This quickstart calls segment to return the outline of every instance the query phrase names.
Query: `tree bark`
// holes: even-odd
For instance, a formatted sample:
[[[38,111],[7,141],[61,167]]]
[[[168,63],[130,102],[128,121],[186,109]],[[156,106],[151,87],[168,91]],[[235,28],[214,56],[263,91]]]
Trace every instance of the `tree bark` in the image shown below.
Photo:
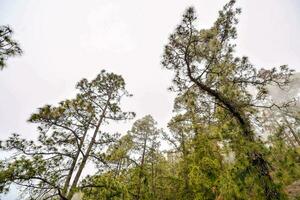
[[[214,90],[192,76],[192,73],[188,61],[187,66],[188,76],[193,83],[196,84],[199,89],[206,92],[211,96],[215,97],[217,101],[224,105],[232,115],[237,121],[242,129],[242,133],[247,142],[254,143],[255,141],[253,132],[251,129],[250,121],[246,118],[244,113],[229,99],[224,96],[220,93],[218,91]],[[273,181],[269,171],[269,167],[267,161],[263,157],[263,155],[255,150],[247,153],[250,163],[256,168],[261,183],[264,190],[264,193],[267,200],[273,200],[280,199],[280,194],[278,190],[274,187],[269,185],[269,183],[273,183]]]

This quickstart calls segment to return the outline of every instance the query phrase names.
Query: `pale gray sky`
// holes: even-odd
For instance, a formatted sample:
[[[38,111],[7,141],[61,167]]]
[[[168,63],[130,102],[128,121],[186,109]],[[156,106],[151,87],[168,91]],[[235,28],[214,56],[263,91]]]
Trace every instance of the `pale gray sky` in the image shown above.
[[[34,138],[37,134],[34,127],[26,122],[30,114],[45,104],[54,104],[66,98],[72,97],[75,93],[74,87],[77,81],[84,77],[92,79],[103,69],[123,75],[127,83],[127,88],[134,96],[124,102],[124,107],[128,110],[135,111],[138,118],[150,113],[158,121],[160,126],[164,127],[172,115],[173,95],[166,90],[170,83],[172,73],[162,69],[160,63],[164,45],[167,41],[169,35],[180,21],[184,10],[191,5],[197,9],[200,27],[209,27],[217,17],[217,11],[228,1],[218,0],[126,0],[25,0],[0,0],[0,25],[9,24],[15,31],[14,37],[19,41],[24,51],[23,56],[9,60],[7,68],[0,72],[0,139],[5,138],[15,131],[25,137]],[[237,41],[239,55],[248,55],[252,63],[259,67],[268,67],[286,64],[300,72],[300,25],[300,2],[296,0],[240,0],[238,4],[243,10],[238,28],[239,37]],[[125,131],[132,123],[116,126],[116,130]]]

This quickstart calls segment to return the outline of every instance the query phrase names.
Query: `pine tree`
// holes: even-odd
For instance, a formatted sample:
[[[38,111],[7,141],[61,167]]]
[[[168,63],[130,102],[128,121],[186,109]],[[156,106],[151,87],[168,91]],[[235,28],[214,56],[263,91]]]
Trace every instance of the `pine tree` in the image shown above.
[[[12,38],[13,31],[12,30],[9,26],[0,26],[0,69],[1,71],[6,65],[7,59],[10,57],[17,56],[22,54],[22,51],[18,43],[14,40]]]
[[[115,141],[118,136],[101,131],[102,123],[107,123],[112,120],[124,120],[131,119],[135,113],[127,112],[123,112],[120,107],[120,101],[123,96],[129,95],[125,88],[125,83],[122,77],[115,74],[102,71],[94,80],[90,81],[83,79],[77,85],[79,92],[75,99],[62,101],[58,106],[53,106],[47,105],[41,108],[34,114],[30,117],[29,122],[38,123],[39,136],[37,142],[21,139],[18,134],[14,134],[1,145],[2,150],[8,150],[15,154],[11,159],[2,163],[2,169],[3,179],[1,179],[1,185],[2,189],[7,188],[11,182],[24,187],[31,198],[43,198],[58,197],[62,199],[70,199],[75,191],[80,188],[79,185],[80,178],[88,160],[100,160],[104,163],[101,156],[107,145]]]
[[[244,163],[244,172],[251,171],[245,176],[240,175],[240,179],[245,183],[251,179],[255,179],[260,185],[256,191],[261,190],[262,195],[267,199],[281,199],[282,193],[278,187],[274,182],[270,173],[270,167],[264,155],[265,148],[261,142],[256,139],[255,132],[251,123],[251,115],[255,114],[255,109],[267,96],[267,91],[266,86],[273,83],[282,86],[286,85],[292,72],[285,66],[281,66],[279,71],[275,68],[270,70],[262,69],[258,71],[245,57],[240,58],[233,55],[235,46],[231,41],[237,37],[236,28],[237,20],[236,16],[242,10],[234,8],[235,1],[231,0],[219,13],[219,17],[210,29],[197,30],[195,26],[196,16],[193,8],[189,8],[184,15],[181,23],[170,37],[169,42],[166,46],[162,63],[167,69],[175,71],[172,90],[182,94],[191,87],[195,87],[206,95],[208,100],[212,100],[217,105],[226,111],[234,119],[234,123],[238,124],[240,131],[236,147],[240,145],[238,158]],[[254,86],[258,91],[256,97],[247,92],[247,86]],[[246,160],[242,158],[246,156]]]
[[[149,165],[153,164],[153,157],[158,149],[159,145],[158,138],[161,133],[162,135],[162,130],[157,128],[156,125],[157,124],[154,120],[152,116],[148,115],[136,121],[135,121],[129,133],[131,135],[134,146],[133,147],[134,153],[137,157],[135,162],[138,164],[136,188],[135,193],[134,199],[140,200],[141,199],[146,199],[150,194],[150,189],[151,189],[149,180],[151,179],[150,174],[148,169]]]

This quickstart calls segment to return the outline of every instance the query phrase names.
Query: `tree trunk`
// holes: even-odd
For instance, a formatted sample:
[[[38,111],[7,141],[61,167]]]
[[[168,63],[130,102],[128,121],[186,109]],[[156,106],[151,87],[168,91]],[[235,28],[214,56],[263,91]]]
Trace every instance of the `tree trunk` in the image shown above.
[[[243,136],[250,144],[255,142],[254,136],[250,123],[243,112],[229,99],[228,99],[220,93],[212,89],[206,85],[201,82],[197,80],[192,76],[190,67],[188,63],[187,64],[188,76],[193,83],[196,84],[199,89],[206,92],[211,96],[215,97],[217,101],[223,104],[237,121],[242,129]],[[246,153],[251,164],[256,168],[260,182],[264,190],[264,193],[267,200],[273,200],[280,199],[280,194],[278,190],[274,187],[274,183],[270,175],[269,168],[267,161],[263,157],[263,155],[255,150],[250,151]]]
[[[96,140],[96,137],[98,133],[100,127],[102,123],[105,116],[105,112],[106,112],[108,105],[109,100],[110,102],[110,97],[109,97],[103,110],[97,125],[96,126],[95,130],[92,137],[91,141],[89,144],[87,149],[81,162],[78,170],[76,174],[71,187],[68,195],[68,199],[71,199],[74,192],[74,190],[77,186],[79,179],[84,168],[86,164],[88,158],[90,154],[92,148]]]
[[[185,144],[186,140],[185,141],[184,132],[182,135],[182,139],[181,143],[183,156],[184,164],[183,174],[184,178],[184,190],[186,195],[190,194],[189,193],[189,184],[188,167],[187,152]]]
[[[81,149],[83,145],[85,138],[86,137],[89,125],[88,123],[88,126],[87,126],[85,131],[81,139],[80,140],[80,145],[79,143],[78,149],[72,163],[66,180],[63,188],[63,195],[67,194],[68,193],[68,189],[70,182],[71,179],[77,162],[81,151]]]
[[[143,175],[144,177],[143,172],[144,162],[146,149],[147,141],[147,137],[144,141],[142,156],[141,160],[140,169],[139,178],[139,182],[137,190],[137,193],[136,200],[140,200],[141,190],[141,185],[143,184],[142,181]]]

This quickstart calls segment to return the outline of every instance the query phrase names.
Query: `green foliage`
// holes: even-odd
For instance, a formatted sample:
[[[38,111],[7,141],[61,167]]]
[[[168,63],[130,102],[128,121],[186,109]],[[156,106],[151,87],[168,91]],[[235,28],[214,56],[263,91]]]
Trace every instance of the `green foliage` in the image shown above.
[[[284,185],[286,185],[290,184],[300,178],[300,158],[299,147],[293,148],[289,147],[286,142],[282,139],[282,128],[280,128],[276,133],[269,138],[271,143],[271,145],[269,149],[269,156],[270,162],[274,165],[272,166],[276,169],[274,172],[274,178],[279,182]]]
[[[94,80],[90,81],[84,79],[77,84],[79,91],[76,98],[60,102],[57,106],[46,105],[38,110],[38,112],[31,115],[29,122],[38,124],[39,135],[37,141],[30,141],[23,139],[18,135],[14,134],[0,146],[2,150],[10,151],[13,156],[9,159],[3,161],[1,167],[1,187],[3,191],[8,189],[9,185],[12,183],[19,185],[27,189],[24,190],[25,196],[36,199],[51,198],[71,199],[74,192],[78,190],[78,182],[87,161],[92,161],[101,167],[106,163],[103,159],[103,155],[109,144],[113,143],[118,137],[118,135],[104,132],[100,129],[103,123],[108,123],[113,120],[124,120],[131,119],[135,113],[122,111],[120,105],[121,97],[126,96],[130,96],[125,89],[125,82],[121,76],[102,71]]]
[[[199,112],[206,112],[205,116],[212,116],[211,119],[201,123],[203,128],[210,128],[216,125],[215,129],[218,133],[213,133],[214,137],[219,135],[221,140],[217,141],[217,145],[221,146],[228,143],[227,151],[234,153],[234,166],[239,170],[235,170],[233,175],[235,182],[242,182],[245,197],[250,196],[254,193],[256,199],[263,197],[267,199],[283,199],[282,191],[278,184],[276,184],[271,175],[271,167],[266,158],[267,149],[260,140],[256,138],[255,129],[252,122],[252,118],[256,118],[258,111],[257,107],[272,108],[272,104],[266,105],[268,97],[266,90],[269,84],[276,84],[281,87],[285,86],[289,81],[293,71],[287,68],[287,66],[282,66],[278,69],[274,68],[270,70],[261,69],[257,70],[249,61],[245,56],[241,58],[234,56],[234,50],[235,46],[232,41],[237,37],[236,26],[238,22],[237,16],[242,11],[235,7],[235,0],[230,0],[219,13],[219,17],[210,29],[206,29],[198,30],[195,25],[196,17],[194,9],[190,8],[186,10],[182,21],[177,27],[175,31],[169,38],[168,44],[166,45],[162,63],[164,67],[174,72],[173,85],[170,89],[183,97],[192,93],[196,94],[193,104],[185,104],[193,107],[186,113],[198,113],[197,117],[193,114],[189,116],[192,122],[198,124],[202,116]],[[205,185],[212,189],[211,181],[215,177],[214,171],[218,168],[214,159],[211,154],[210,157],[198,160],[204,168],[207,164],[212,172],[210,179],[204,179]],[[206,198],[216,198],[204,193],[194,197],[197,199]],[[255,87],[257,91],[256,95],[249,94],[248,86]],[[199,170],[200,166],[196,166],[192,168],[194,172],[200,174]],[[204,110],[204,106],[209,109]]]
[[[84,200],[103,199],[112,199],[110,200],[119,199],[130,199],[129,196],[126,186],[122,181],[121,177],[116,177],[112,174],[108,172],[108,173],[103,174],[98,176],[96,175],[92,177],[88,177],[81,182],[85,186],[81,189],[84,194]]]
[[[151,115],[147,115],[135,121],[129,131],[121,136],[102,131],[103,125],[115,121],[132,119],[136,114],[129,112],[124,112],[121,108],[121,99],[125,96],[132,96],[125,90],[125,80],[119,75],[103,71],[93,80],[82,79],[76,86],[79,91],[75,98],[62,101],[56,106],[46,105],[33,114],[28,121],[37,124],[39,135],[36,141],[23,139],[15,133],[0,145],[1,150],[10,152],[11,157],[0,161],[0,193],[8,193],[10,184],[15,184],[24,190],[24,198],[33,199],[53,199],[70,200],[76,192],[82,193],[84,200],[104,199],[119,200],[186,200],[214,199],[219,200],[244,199],[287,199],[283,188],[300,179],[299,112],[284,112],[289,104],[277,105],[272,102],[267,90],[269,84],[285,87],[294,71],[285,66],[268,70],[264,69],[257,70],[249,61],[247,57],[235,57],[234,52],[235,46],[232,41],[237,37],[236,27],[241,10],[235,7],[235,1],[231,0],[220,10],[218,18],[210,29],[196,29],[196,15],[193,8],[187,9],[180,24],[170,37],[163,56],[163,66],[174,72],[173,84],[171,88],[177,95],[174,101],[174,115],[168,123],[168,131],[161,130]],[[96,173],[83,177],[82,173],[88,162],[95,164]],[[17,45],[9,37],[5,41],[13,46],[17,53],[21,53]],[[161,143],[168,143],[167,149],[162,150]],[[250,93],[248,87],[255,88],[256,94]],[[4,33],[1,28],[0,35]]]
[[[6,65],[7,59],[10,57],[17,56],[22,54],[22,51],[18,43],[14,40],[12,38],[13,31],[12,30],[9,26],[0,26],[0,70],[7,66]]]

